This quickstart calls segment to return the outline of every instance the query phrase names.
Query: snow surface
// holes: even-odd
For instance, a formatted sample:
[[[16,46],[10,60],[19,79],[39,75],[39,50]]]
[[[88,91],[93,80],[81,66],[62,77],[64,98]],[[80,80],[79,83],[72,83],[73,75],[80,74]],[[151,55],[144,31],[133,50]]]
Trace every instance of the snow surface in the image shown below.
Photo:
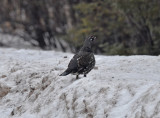
[[[72,58],[73,54],[50,51],[24,50],[25,49],[19,49],[21,50],[0,48],[0,118],[160,118],[160,56],[96,56],[96,68],[89,73],[86,78],[81,75],[81,79],[76,80],[75,75],[59,76],[66,68],[70,59]]]

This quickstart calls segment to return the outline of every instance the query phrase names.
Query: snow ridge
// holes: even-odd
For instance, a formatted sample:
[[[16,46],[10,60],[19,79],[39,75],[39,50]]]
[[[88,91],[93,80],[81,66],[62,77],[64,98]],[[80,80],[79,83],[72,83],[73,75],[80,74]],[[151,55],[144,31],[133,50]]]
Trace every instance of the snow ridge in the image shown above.
[[[72,58],[72,54],[50,51],[22,50],[10,49],[4,49],[0,48],[0,68],[0,115],[4,118],[160,118],[160,93],[159,95],[160,88],[160,56],[96,56],[96,68],[89,73],[85,79],[82,75],[80,80],[75,80],[75,76],[71,75],[60,77],[59,74],[66,69],[68,62]]]

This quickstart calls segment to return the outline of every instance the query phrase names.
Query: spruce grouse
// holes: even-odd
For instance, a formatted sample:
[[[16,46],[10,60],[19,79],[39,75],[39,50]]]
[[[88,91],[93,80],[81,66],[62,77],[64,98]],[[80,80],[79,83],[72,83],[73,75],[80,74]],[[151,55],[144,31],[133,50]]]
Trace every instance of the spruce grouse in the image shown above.
[[[77,54],[75,54],[68,65],[68,68],[59,76],[65,76],[71,73],[76,75],[76,79],[78,79],[78,75],[80,74],[84,74],[84,76],[85,78],[87,74],[94,68],[95,64],[95,59],[94,55],[92,51],[92,47],[94,43],[94,41],[96,38],[95,36],[91,36],[87,38],[84,42],[83,46]]]

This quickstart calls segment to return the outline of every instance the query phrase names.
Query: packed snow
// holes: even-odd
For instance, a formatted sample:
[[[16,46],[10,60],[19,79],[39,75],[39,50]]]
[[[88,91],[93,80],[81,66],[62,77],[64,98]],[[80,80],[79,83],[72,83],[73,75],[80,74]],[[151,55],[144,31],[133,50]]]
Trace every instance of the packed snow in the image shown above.
[[[80,79],[76,80],[75,75],[59,76],[67,67],[70,60],[74,54],[51,51],[31,50],[19,49],[21,50],[14,49],[0,48],[0,118],[160,118],[160,56],[102,56],[96,55],[96,66],[86,77],[80,76]]]

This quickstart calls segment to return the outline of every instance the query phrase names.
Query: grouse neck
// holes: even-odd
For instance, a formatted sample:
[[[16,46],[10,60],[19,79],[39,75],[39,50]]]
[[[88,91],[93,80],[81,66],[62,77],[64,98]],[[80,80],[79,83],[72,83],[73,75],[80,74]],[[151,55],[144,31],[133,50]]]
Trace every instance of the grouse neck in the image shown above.
[[[89,47],[87,47],[83,46],[80,50],[80,51],[91,52],[92,52],[92,49]]]

